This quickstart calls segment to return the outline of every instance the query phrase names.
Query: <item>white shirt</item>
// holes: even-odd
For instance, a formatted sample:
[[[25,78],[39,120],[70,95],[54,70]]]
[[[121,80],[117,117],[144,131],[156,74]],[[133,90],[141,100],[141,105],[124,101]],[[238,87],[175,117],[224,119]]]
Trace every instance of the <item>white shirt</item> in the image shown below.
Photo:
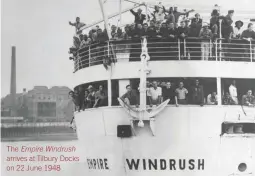
[[[162,88],[161,87],[157,87],[155,90],[154,87],[150,87],[147,94],[149,96],[154,100],[158,99],[158,97],[162,95]]]
[[[161,5],[158,6],[159,8],[158,12],[156,12],[154,13],[156,21],[158,21],[162,22],[165,18],[165,14],[163,8],[163,6]]]
[[[155,12],[155,17],[156,21],[158,21],[162,22],[165,18],[165,13],[164,15],[163,11],[159,10],[159,12]]]
[[[243,29],[242,28],[238,29],[236,26],[233,31],[233,37],[237,37],[235,36],[240,35],[240,37],[243,31]]]
[[[231,97],[237,97],[237,88],[231,84],[229,88],[229,92]]]
[[[212,96],[210,93],[207,97],[207,104],[214,104],[216,103],[211,100]],[[216,94],[215,97],[215,101],[218,101],[218,98]]]

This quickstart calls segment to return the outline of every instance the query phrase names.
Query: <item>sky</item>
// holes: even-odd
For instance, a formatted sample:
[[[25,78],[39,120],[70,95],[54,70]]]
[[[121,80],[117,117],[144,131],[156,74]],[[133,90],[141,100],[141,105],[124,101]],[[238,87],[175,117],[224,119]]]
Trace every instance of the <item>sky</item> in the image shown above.
[[[68,21],[74,21],[76,16],[80,17],[82,22],[89,24],[98,20],[102,19],[102,16],[98,0],[2,0],[1,9],[1,86],[1,98],[10,92],[11,46],[16,46],[17,88],[18,93],[22,92],[23,87],[29,90],[36,86],[46,86],[50,87],[55,86],[72,86],[73,70],[73,63],[69,58],[68,50],[72,43],[72,37],[74,33],[74,27],[68,25]],[[178,5],[179,7],[192,8],[202,13],[205,12],[209,14],[215,3],[222,7],[222,12],[226,13],[228,9],[234,9],[236,13],[251,12],[255,15],[254,9],[255,5],[255,0],[191,0],[162,0],[161,3],[167,7],[174,5]],[[119,0],[102,0],[105,1],[105,10],[108,15],[117,12],[119,8]],[[133,17],[130,13],[126,13],[122,18],[122,24],[133,22]],[[122,9],[134,6],[129,2],[122,2]],[[154,4],[161,1],[144,0],[147,2]],[[116,20],[110,20],[109,23],[116,24]]]

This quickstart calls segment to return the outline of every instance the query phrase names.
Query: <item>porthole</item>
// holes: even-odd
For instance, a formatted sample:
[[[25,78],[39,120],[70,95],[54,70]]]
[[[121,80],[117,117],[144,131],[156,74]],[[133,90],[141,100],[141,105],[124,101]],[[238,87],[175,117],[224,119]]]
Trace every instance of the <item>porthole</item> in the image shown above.
[[[247,167],[246,163],[241,163],[238,165],[238,169],[240,172],[244,172],[247,168]]]

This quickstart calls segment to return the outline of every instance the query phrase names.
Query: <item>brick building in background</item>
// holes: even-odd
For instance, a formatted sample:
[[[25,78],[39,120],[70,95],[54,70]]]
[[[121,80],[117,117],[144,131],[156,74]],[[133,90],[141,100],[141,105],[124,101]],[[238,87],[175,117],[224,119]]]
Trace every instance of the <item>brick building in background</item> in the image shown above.
[[[32,89],[27,92],[24,88],[22,93],[17,93],[15,96],[16,101],[17,117],[23,117],[25,121],[31,122],[36,122],[63,121],[67,121],[71,120],[72,116],[72,109],[73,105],[71,98],[68,97],[68,92],[71,90],[67,87],[59,87],[55,86],[49,89],[45,86],[36,86]],[[1,116],[6,117],[10,116],[11,102],[11,97],[12,96],[8,95],[1,99]]]

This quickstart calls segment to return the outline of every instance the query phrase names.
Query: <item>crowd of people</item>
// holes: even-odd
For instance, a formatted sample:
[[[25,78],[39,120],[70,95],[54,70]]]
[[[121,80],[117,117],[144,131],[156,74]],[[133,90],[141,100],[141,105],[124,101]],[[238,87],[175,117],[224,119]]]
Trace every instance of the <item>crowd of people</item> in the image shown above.
[[[169,104],[175,104],[176,106],[180,105],[191,104],[198,105],[202,106],[206,104],[209,105],[218,105],[218,99],[217,92],[213,91],[206,96],[204,93],[204,89],[202,84],[200,84],[199,80],[195,80],[194,84],[189,90],[184,86],[184,82],[180,80],[178,87],[174,88],[170,82],[161,82],[154,81],[151,83],[147,81],[147,104],[151,105],[158,105],[170,98]],[[239,105],[236,83],[234,79],[232,83],[229,87],[229,91],[225,92],[222,98],[222,105]],[[126,85],[127,92],[120,97],[126,104],[133,105],[139,105],[139,89],[132,89],[130,85]],[[248,90],[246,94],[242,96],[241,100],[241,104],[245,106],[255,106],[255,98],[252,94],[252,90]],[[190,95],[188,98],[188,93]]]
[[[155,80],[151,82],[147,81],[146,88],[146,103],[151,106],[160,104],[170,98],[169,104],[176,105],[176,106],[189,104],[194,105],[217,105],[219,100],[218,101],[218,96],[216,91],[212,89],[210,92],[204,91],[204,87],[197,78],[191,86],[185,87],[184,82],[180,81],[177,86],[172,82],[168,81],[164,81],[160,82]],[[74,91],[70,91],[69,94],[72,99],[75,106],[76,111],[84,110],[90,108],[95,108],[108,105],[108,97],[106,89],[104,89],[103,85],[99,85],[97,90],[90,84],[86,89],[82,86],[77,87]],[[233,80],[229,87],[227,91],[223,91],[222,98],[222,105],[236,105],[240,104],[246,106],[255,107],[255,98],[253,94],[251,89],[248,89],[247,93],[240,97],[238,94],[238,89],[236,85],[236,80]],[[126,85],[126,93],[120,96],[120,97],[126,104],[138,106],[140,103],[140,93],[139,95],[140,88],[134,88],[130,85]]]
[[[134,10],[130,10],[135,19],[133,24],[129,24],[124,27],[124,32],[121,28],[114,25],[111,26],[111,36],[108,36],[106,29],[102,30],[99,26],[93,27],[88,34],[82,34],[81,26],[82,27],[86,25],[80,22],[80,18],[78,16],[75,23],[69,22],[70,25],[75,26],[77,33],[77,35],[73,37],[74,43],[73,47],[71,47],[69,52],[74,55],[69,59],[74,59],[82,48],[85,48],[94,44],[100,44],[100,48],[107,40],[118,41],[131,39],[132,40],[140,39],[142,37],[147,37],[151,43],[160,41],[163,42],[176,42],[179,38],[180,44],[180,54],[183,59],[201,58],[204,60],[208,60],[210,55],[210,51],[214,51],[214,56],[216,51],[211,48],[216,47],[210,43],[210,39],[213,43],[217,37],[218,39],[221,33],[224,39],[223,43],[224,53],[233,52],[235,49],[242,53],[242,56],[249,58],[250,52],[249,53],[250,47],[241,44],[248,44],[253,39],[255,39],[255,33],[253,30],[253,24],[249,22],[247,29],[243,31],[243,22],[239,20],[235,22],[235,27],[232,26],[234,22],[233,20],[234,10],[229,10],[227,16],[222,16],[218,10],[214,9],[211,14],[210,24],[203,21],[199,14],[197,12],[194,17],[189,18],[189,13],[194,11],[194,10],[179,12],[177,7],[170,7],[167,11],[162,4],[154,6],[154,12],[147,16],[143,14],[142,9],[139,8],[136,13]],[[239,46],[231,45],[231,40],[234,43],[239,43]],[[172,46],[169,46],[169,50],[171,51]],[[220,22],[221,20],[221,32],[220,29]],[[241,39],[243,40],[236,41],[236,39]],[[191,44],[185,44],[184,39],[187,43]],[[185,51],[183,47],[187,48]],[[104,54],[101,52],[100,56]],[[183,16],[183,18],[179,17]]]
[[[75,110],[77,111],[84,110],[88,108],[94,108],[103,106],[107,106],[108,102],[107,92],[104,89],[103,85],[99,85],[98,90],[97,90],[91,85],[89,85],[89,87],[85,89],[81,86],[74,90],[69,92],[69,95],[72,99],[75,106]]]

